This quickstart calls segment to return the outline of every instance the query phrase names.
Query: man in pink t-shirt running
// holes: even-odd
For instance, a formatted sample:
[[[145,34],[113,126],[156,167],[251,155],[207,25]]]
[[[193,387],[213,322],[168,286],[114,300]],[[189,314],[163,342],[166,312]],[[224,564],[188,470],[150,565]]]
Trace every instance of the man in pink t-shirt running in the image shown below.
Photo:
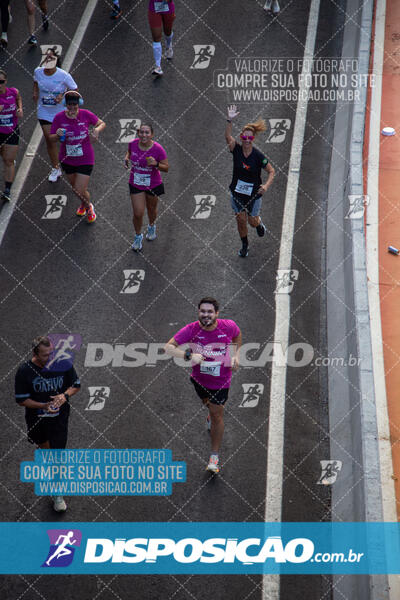
[[[215,473],[219,473],[219,450],[224,430],[224,423],[223,419],[224,405],[228,397],[232,374],[232,370],[237,370],[239,365],[239,354],[242,338],[239,327],[233,320],[225,319],[218,319],[219,311],[219,304],[214,298],[206,297],[198,303],[198,320],[187,325],[178,331],[165,345],[165,352],[186,361],[191,361],[192,367],[191,381],[198,395],[209,410],[207,420],[211,435],[211,455],[206,469]],[[234,347],[233,356],[229,353],[230,347]],[[186,349],[179,349],[180,345],[186,345]]]

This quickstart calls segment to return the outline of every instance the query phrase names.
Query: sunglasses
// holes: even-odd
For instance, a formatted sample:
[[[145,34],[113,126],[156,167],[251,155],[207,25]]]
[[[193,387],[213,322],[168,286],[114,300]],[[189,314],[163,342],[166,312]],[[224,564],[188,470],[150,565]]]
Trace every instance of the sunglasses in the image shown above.
[[[77,105],[79,104],[79,100],[75,100],[75,99],[73,100],[67,100],[66,103],[67,107],[69,105]]]
[[[255,136],[253,135],[246,136],[241,134],[240,137],[243,140],[254,140]]]
[[[6,81],[7,80],[4,79],[0,80],[0,84],[4,84]]]

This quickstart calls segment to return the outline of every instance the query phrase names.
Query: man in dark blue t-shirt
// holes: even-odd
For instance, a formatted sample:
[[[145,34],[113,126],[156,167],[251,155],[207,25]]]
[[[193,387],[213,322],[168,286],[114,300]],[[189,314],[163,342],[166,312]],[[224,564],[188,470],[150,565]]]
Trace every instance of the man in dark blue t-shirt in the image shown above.
[[[80,382],[72,363],[66,365],[64,360],[63,369],[58,369],[57,364],[49,369],[49,359],[53,349],[50,339],[45,336],[40,336],[33,341],[32,348],[32,359],[20,365],[15,378],[15,397],[18,404],[25,407],[25,418],[27,425],[28,440],[43,449],[62,449],[66,447],[68,431],[68,420],[70,409],[69,398],[78,392],[80,386]],[[58,511],[66,510],[66,504],[61,496],[55,496],[54,501],[54,508]]]

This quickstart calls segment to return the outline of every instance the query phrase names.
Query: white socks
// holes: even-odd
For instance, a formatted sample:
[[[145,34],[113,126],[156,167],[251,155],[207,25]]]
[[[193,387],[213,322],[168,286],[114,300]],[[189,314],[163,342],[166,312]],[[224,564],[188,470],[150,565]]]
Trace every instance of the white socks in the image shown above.
[[[153,42],[153,52],[155,63],[159,68],[161,66],[162,48],[161,42]]]
[[[170,36],[165,36],[166,42],[166,47],[169,48],[173,45],[172,44],[173,33],[172,31]]]

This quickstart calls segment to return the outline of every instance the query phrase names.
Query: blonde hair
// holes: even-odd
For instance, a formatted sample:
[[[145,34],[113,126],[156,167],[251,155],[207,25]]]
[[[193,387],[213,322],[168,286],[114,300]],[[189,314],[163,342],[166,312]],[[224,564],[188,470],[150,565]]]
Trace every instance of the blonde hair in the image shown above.
[[[245,130],[249,130],[253,131],[254,135],[256,135],[259,133],[266,131],[267,127],[264,119],[259,119],[255,122],[246,124],[242,129],[242,134]]]

